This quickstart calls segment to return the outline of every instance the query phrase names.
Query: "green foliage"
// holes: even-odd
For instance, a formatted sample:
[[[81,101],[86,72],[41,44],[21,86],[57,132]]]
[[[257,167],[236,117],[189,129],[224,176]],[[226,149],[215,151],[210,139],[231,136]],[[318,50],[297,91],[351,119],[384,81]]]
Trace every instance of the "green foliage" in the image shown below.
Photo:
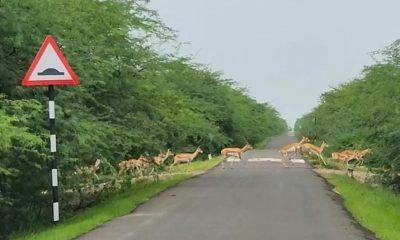
[[[349,83],[342,85],[323,94],[321,98],[321,104],[308,114],[297,121],[295,128],[297,137],[306,136],[318,141],[325,140],[330,146],[327,153],[348,149],[372,148],[373,153],[366,158],[366,164],[370,167],[385,168],[393,181],[387,183],[399,189],[400,183],[398,176],[400,169],[400,149],[399,145],[400,137],[400,70],[398,41],[381,53],[386,57],[384,61],[365,68],[362,76]]]
[[[1,215],[2,231],[10,231],[14,227],[19,225],[21,218],[25,220],[27,224],[33,223],[34,219],[25,219],[26,215],[30,215],[33,212],[43,214],[42,203],[46,201],[46,196],[41,193],[48,182],[47,174],[42,174],[46,171],[48,174],[48,163],[47,156],[43,154],[45,150],[46,145],[40,137],[41,133],[39,128],[36,135],[30,132],[28,126],[35,120],[40,126],[40,120],[36,121],[41,111],[41,105],[36,101],[17,100],[11,101],[0,98],[0,209]]]
[[[283,131],[287,126],[270,105],[256,102],[217,73],[188,59],[158,53],[152,45],[166,42],[175,42],[174,33],[159,20],[157,13],[147,7],[147,0],[0,0],[0,90],[0,130],[0,215],[4,216],[0,220],[0,237],[9,232],[26,228],[51,218],[49,179],[48,138],[45,88],[21,88],[20,82],[46,34],[54,35],[65,55],[81,80],[82,86],[58,88],[56,100],[58,153],[60,174],[60,192],[62,197],[67,191],[89,183],[96,184],[115,175],[115,170],[94,179],[76,176],[76,169],[93,163],[97,159],[106,159],[110,166],[115,168],[119,161],[145,154],[154,155],[169,148],[175,152],[191,151],[200,145],[206,152],[215,153],[226,145],[243,145],[246,141],[254,144]],[[67,213],[71,210],[68,202],[61,202],[63,213]]]

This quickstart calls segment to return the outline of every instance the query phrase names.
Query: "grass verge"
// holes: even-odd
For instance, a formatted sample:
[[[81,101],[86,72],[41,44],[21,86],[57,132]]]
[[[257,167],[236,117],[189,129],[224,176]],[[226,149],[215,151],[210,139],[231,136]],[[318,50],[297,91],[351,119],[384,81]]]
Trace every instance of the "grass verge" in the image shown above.
[[[335,187],[335,191],[341,194],[346,207],[352,214],[359,223],[376,234],[379,239],[386,240],[393,240],[400,239],[400,197],[389,190],[381,188],[374,188],[366,184],[363,184],[344,176],[332,174],[325,177]]]
[[[145,202],[162,191],[192,177],[195,174],[201,171],[205,171],[210,169],[217,165],[220,161],[219,159],[214,159],[210,161],[200,161],[194,162],[187,166],[181,165],[175,166],[171,168],[171,171],[177,174],[159,181],[149,183],[144,182],[138,183],[134,185],[129,189],[117,194],[90,208],[88,208],[69,219],[55,226],[40,230],[36,232],[27,234],[23,236],[15,237],[12,239],[19,240],[66,240],[73,239],[97,227],[110,220],[130,213],[139,205]]]
[[[196,161],[189,164],[182,164],[174,166],[170,168],[170,173],[184,173],[188,172],[193,173],[204,171],[212,168],[219,164],[221,160],[218,158],[213,158],[215,159],[204,161]]]

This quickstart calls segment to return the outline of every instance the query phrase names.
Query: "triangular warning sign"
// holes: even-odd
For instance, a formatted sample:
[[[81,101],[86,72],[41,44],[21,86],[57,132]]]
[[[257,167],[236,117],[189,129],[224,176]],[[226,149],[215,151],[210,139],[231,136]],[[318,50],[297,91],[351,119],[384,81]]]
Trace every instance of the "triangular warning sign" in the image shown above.
[[[79,85],[79,80],[60,50],[56,42],[52,36],[48,35],[44,41],[42,45],[34,59],[31,65],[22,82],[22,86],[37,86],[60,85]]]

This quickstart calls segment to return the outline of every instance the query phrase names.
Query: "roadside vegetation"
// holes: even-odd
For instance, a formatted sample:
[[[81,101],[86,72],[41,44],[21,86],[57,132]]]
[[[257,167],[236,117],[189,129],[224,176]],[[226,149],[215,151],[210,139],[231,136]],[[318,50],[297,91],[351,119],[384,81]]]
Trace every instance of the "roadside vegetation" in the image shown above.
[[[332,89],[321,96],[321,103],[310,113],[298,120],[295,126],[295,130],[297,137],[305,136],[318,143],[325,141],[330,145],[323,154],[330,156],[334,152],[350,149],[363,149],[370,148],[373,152],[365,156],[365,166],[381,176],[382,183],[396,191],[400,191],[400,149],[399,145],[400,135],[400,41],[396,41],[392,45],[381,51],[375,53],[374,57],[379,60],[376,64],[366,67],[361,76],[352,81]]]
[[[391,240],[400,239],[400,198],[396,194],[389,190],[381,188],[375,188],[368,185],[356,181],[347,177],[332,174],[326,176],[329,182],[334,185],[334,189],[343,197],[345,205],[359,223],[376,234],[379,239],[386,240]]]
[[[311,113],[307,114],[298,120],[295,125],[295,133],[299,139],[303,136],[308,137],[313,142],[318,145],[325,141],[330,146],[324,150],[323,154],[327,159],[327,165],[310,158],[310,163],[319,168],[325,168],[325,170],[317,170],[331,182],[342,196],[348,209],[361,224],[376,233],[380,239],[400,239],[400,197],[396,194],[400,193],[400,97],[400,39],[383,50],[374,53],[374,58],[378,60],[374,65],[366,67],[358,78],[334,88],[321,96],[321,102]],[[363,157],[364,162],[363,166],[355,166],[350,163],[349,168],[354,170],[354,179],[345,176],[348,168],[345,164],[330,159],[332,152],[339,158],[346,158],[342,151],[357,150],[366,149],[367,154]]]
[[[28,233],[23,236],[12,238],[18,240],[66,240],[73,239],[93,229],[114,218],[122,216],[130,213],[139,205],[162,191],[183,181],[193,176],[216,166],[220,161],[220,159],[213,159],[210,161],[197,161],[192,163],[184,168],[181,165],[173,166],[171,170],[175,175],[165,176],[158,181],[140,181],[129,186],[125,189],[117,194],[106,198],[93,207],[88,208],[62,223],[54,227],[43,228],[42,230]]]
[[[208,153],[217,153],[225,146],[243,146],[247,142],[254,144],[284,131],[287,125],[269,104],[260,104],[250,97],[231,80],[224,78],[222,74],[182,56],[159,51],[159,46],[178,46],[174,32],[161,22],[156,12],[148,8],[146,0],[0,0],[0,107],[0,239],[11,233],[49,223],[52,217],[51,206],[51,193],[49,183],[50,166],[46,99],[46,88],[23,88],[19,84],[47,33],[53,35],[81,81],[81,86],[72,88],[57,88],[56,104],[58,152],[60,176],[59,183],[63,219],[73,216],[77,212],[102,200],[100,186],[107,192],[117,191],[124,184],[114,180],[121,160],[137,158],[141,155],[154,156],[169,149],[174,153],[193,152],[199,145],[204,150],[204,159]],[[98,158],[102,164],[97,174],[85,174],[84,167],[93,165]],[[161,166],[158,172],[166,170]]]
[[[218,158],[213,158],[212,160],[202,161],[198,161],[188,164],[182,164],[174,166],[173,166],[169,169],[168,173],[173,174],[182,174],[188,172],[192,174],[200,173],[206,170],[214,167],[221,162],[222,159]]]

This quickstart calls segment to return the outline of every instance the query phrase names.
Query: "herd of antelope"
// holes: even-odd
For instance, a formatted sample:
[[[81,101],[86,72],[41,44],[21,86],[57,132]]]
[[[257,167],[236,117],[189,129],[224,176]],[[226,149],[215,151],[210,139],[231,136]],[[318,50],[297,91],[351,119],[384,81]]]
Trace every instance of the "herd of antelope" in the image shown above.
[[[169,166],[173,166],[184,163],[189,164],[196,158],[204,151],[199,147],[192,153],[185,153],[173,154],[168,148],[168,151],[164,153],[160,153],[159,155],[151,157],[141,155],[138,159],[134,159],[126,160],[119,162],[118,167],[119,169],[118,176],[122,177],[128,173],[135,174],[139,173],[140,176],[143,177],[146,171],[150,171],[150,175],[155,169],[154,166],[163,166],[170,157],[173,157],[173,163]],[[247,151],[253,149],[250,144],[246,144],[243,148],[226,148],[221,151],[221,154],[224,160],[230,156],[235,156],[241,158],[242,154]],[[93,165],[77,168],[76,173],[80,175],[87,174],[92,174],[96,175],[97,170],[100,168],[101,160],[98,159]]]
[[[311,144],[309,138],[303,137],[301,141],[295,143],[289,144],[281,148],[280,152],[284,166],[287,167],[287,162],[294,156],[298,154],[303,154],[314,155],[326,165],[326,162],[322,153],[329,145],[324,142],[323,141],[320,147]],[[364,150],[345,150],[341,152],[333,152],[331,156],[332,160],[338,160],[342,162],[348,166],[350,161],[355,160],[357,165],[362,165],[364,160],[364,156],[372,152],[371,149],[366,149]]]
[[[118,164],[119,170],[118,176],[124,176],[127,172],[134,173],[139,173],[143,177],[145,171],[151,168],[151,172],[155,170],[151,166],[163,166],[168,158],[173,157],[173,162],[170,166],[174,166],[183,163],[189,164],[198,156],[204,152],[199,146],[193,153],[184,153],[174,154],[169,150],[165,153],[161,153],[158,155],[153,157],[141,156],[137,159],[133,159],[122,161]],[[279,151],[281,155],[283,165],[287,167],[290,160],[298,154],[314,155],[326,165],[326,162],[323,155],[323,151],[329,146],[323,141],[320,147],[311,144],[309,139],[304,136],[300,142],[292,143],[282,147]],[[371,152],[370,148],[363,150],[347,150],[340,152],[336,152],[332,153],[332,160],[338,160],[348,165],[350,161],[355,160],[357,164],[362,165],[364,156]],[[241,159],[243,153],[254,148],[250,144],[246,144],[243,148],[224,148],[221,152],[222,159],[224,160],[231,156],[235,156]],[[97,160],[93,166],[83,168],[78,171],[85,172],[96,172],[100,164],[100,160]]]
[[[184,153],[174,154],[169,150],[165,153],[160,153],[159,155],[152,157],[141,156],[137,159],[133,159],[122,161],[118,164],[119,170],[119,177],[129,172],[134,173],[138,171],[142,177],[145,170],[149,169],[152,165],[163,166],[166,161],[169,157],[173,157],[173,161],[172,166],[183,163],[187,163],[188,164],[194,160],[199,154],[203,153],[202,149],[199,146],[194,153]],[[154,171],[153,167],[150,171]]]
[[[154,164],[158,166],[162,166],[166,161],[169,157],[173,157],[173,163],[170,165],[173,166],[183,163],[190,164],[198,155],[203,153],[202,149],[199,146],[194,153],[184,153],[174,154],[169,150],[165,153],[161,153],[157,156],[151,157],[141,156],[137,159],[133,159],[122,161],[118,164],[119,170],[119,176],[123,176],[128,172],[133,173],[138,172],[142,177],[146,169],[148,169]],[[221,154],[224,160],[225,159],[230,156],[235,156],[241,158],[242,154],[247,151],[253,149],[253,148],[250,144],[246,144],[243,148],[226,148],[222,149]],[[151,171],[155,170],[153,168]]]

